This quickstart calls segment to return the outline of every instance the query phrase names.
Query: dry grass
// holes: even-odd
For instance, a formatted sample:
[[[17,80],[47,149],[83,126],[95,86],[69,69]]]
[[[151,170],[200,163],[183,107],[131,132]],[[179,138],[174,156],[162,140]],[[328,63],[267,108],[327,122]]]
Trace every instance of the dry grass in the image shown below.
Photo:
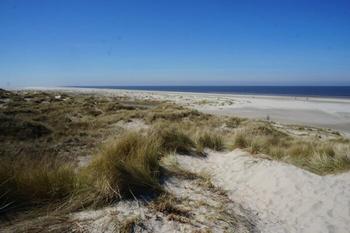
[[[4,159],[0,161],[0,212],[6,212],[30,206],[34,206],[52,203],[70,198],[72,196],[79,186],[79,181],[74,172],[73,168],[67,165],[56,165],[49,161],[18,160],[12,161],[8,159]]]
[[[166,153],[175,152],[185,154],[192,153],[195,146],[195,144],[193,140],[188,136],[185,133],[180,127],[176,127],[176,125],[168,125],[162,124],[158,126],[156,126],[156,129],[154,133],[155,137],[159,137],[161,145],[161,147]]]
[[[1,212],[7,212],[12,209],[17,209],[21,207],[39,206],[54,202],[67,201],[70,199],[72,205],[85,205],[90,202],[96,204],[105,204],[118,199],[134,195],[143,194],[149,191],[160,191],[159,178],[160,174],[159,165],[159,160],[161,148],[158,139],[141,135],[134,133],[124,135],[111,145],[107,145],[101,153],[88,167],[76,173],[72,167],[65,165],[55,165],[46,160],[38,161],[29,161],[28,159],[18,160],[2,160],[0,164],[0,184],[1,188],[0,203]]]
[[[88,167],[77,170],[63,161],[55,165],[40,156],[33,162],[26,157],[3,160],[0,167],[1,203],[1,212],[7,212],[11,209],[28,208],[46,205],[53,202],[57,202],[57,206],[64,209],[75,210],[90,206],[97,206],[104,205],[121,199],[149,193],[158,193],[162,190],[159,182],[160,174],[160,168],[159,161],[160,157],[171,152],[188,153],[192,152],[195,145],[193,141],[182,131],[173,127],[168,127],[161,130],[153,130],[144,134],[136,133],[127,133],[119,136],[115,141],[104,146],[99,154]]]
[[[134,133],[127,133],[119,138],[111,144],[106,145],[99,155],[95,158],[89,166],[76,172],[73,168],[67,165],[55,165],[46,160],[39,161],[19,160],[2,160],[0,164],[0,211],[4,213],[21,208],[25,208],[36,207],[51,204],[57,202],[56,208],[60,208],[74,210],[84,207],[105,205],[114,201],[139,195],[145,195],[148,193],[160,192],[162,190],[159,182],[160,174],[160,170],[159,159],[162,151],[159,138],[153,137],[153,135],[142,135]]]
[[[261,153],[270,156],[275,159],[282,160],[316,173],[319,174],[324,174],[340,172],[350,169],[350,150],[346,143],[335,143],[330,140],[321,140],[313,138],[303,139],[292,137],[275,129],[270,125],[266,123],[259,123],[257,124],[253,124],[241,129],[235,134],[233,142],[233,148],[243,148],[254,154],[259,154]]]
[[[129,121],[133,118],[142,117],[160,103],[137,101],[126,101],[125,99],[117,97],[107,97],[89,94],[90,95],[78,94],[67,94],[51,92],[29,91],[27,92],[15,92],[3,93],[2,96],[5,100],[3,104],[0,98],[0,132],[0,157],[21,157],[25,156],[35,158],[48,155],[52,158],[74,161],[77,156],[82,156],[88,153],[95,152],[98,145],[112,135],[118,134],[115,128],[111,126],[121,120]]]
[[[134,195],[145,194],[146,192],[157,191],[155,192],[162,190],[159,184],[160,170],[159,162],[161,147],[161,145],[158,139],[148,135],[142,135],[135,133],[128,133],[123,135],[115,142],[105,146],[103,150],[100,154],[90,165],[85,172],[93,181],[96,191],[99,192],[99,196],[106,202],[117,200],[123,197],[129,197]]]
[[[135,216],[135,217],[130,218],[120,224],[120,227],[118,227],[118,233],[130,233],[135,232],[135,228],[140,222],[140,218],[139,216]]]
[[[236,128],[240,126],[240,125],[246,121],[247,121],[246,119],[237,117],[230,117],[227,121],[226,119],[226,123],[225,121],[227,127],[232,128]]]
[[[75,223],[70,220],[69,216],[43,216],[43,217],[32,219],[16,224],[8,224],[0,230],[2,232],[6,232],[13,233],[11,232],[22,233],[37,233],[41,232],[60,233],[81,232],[85,232],[80,230]]]
[[[165,103],[167,104],[161,104],[146,115],[145,118],[146,122],[151,123],[153,123],[161,120],[165,121],[178,122],[183,120],[184,119],[194,119],[202,116],[202,114],[195,110],[190,109],[182,107],[177,105],[171,104]]]
[[[222,151],[225,148],[224,143],[224,138],[220,135],[214,132],[210,132],[206,131],[206,132],[201,133],[198,137],[196,141],[198,150],[202,150],[203,148],[207,148],[218,151]]]
[[[191,215],[189,211],[181,207],[180,206],[181,201],[177,198],[169,193],[166,193],[160,196],[150,204],[150,208],[158,212],[164,213],[166,215],[174,215],[189,218]]]

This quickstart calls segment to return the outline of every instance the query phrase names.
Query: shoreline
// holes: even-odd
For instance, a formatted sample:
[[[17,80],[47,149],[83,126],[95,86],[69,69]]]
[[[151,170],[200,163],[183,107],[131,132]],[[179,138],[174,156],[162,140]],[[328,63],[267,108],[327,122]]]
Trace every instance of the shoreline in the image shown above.
[[[173,91],[151,90],[146,90],[124,89],[101,88],[77,87],[21,87],[17,88],[9,89],[10,90],[59,90],[68,91],[79,90],[83,91],[84,90],[96,92],[101,91],[108,91],[129,92],[140,93],[140,92],[156,94],[174,94],[176,95],[181,94],[196,95],[200,96],[201,95],[217,97],[233,97],[256,98],[279,99],[291,99],[302,100],[307,98],[309,102],[310,101],[315,101],[343,102],[350,104],[350,97],[327,97],[317,96],[281,95],[258,94],[222,93],[205,92]]]
[[[98,87],[97,85],[96,87],[90,86],[62,86],[62,88],[70,88],[89,89],[93,89],[116,90],[141,91],[158,92],[179,93],[202,94],[211,94],[226,95],[241,96],[239,95],[248,96],[257,96],[276,97],[280,97],[303,98],[309,98],[332,99],[345,99],[350,100],[350,96],[335,96],[319,95],[313,94],[315,95],[294,94],[296,95],[290,94],[280,94],[274,93],[276,94],[270,93],[272,94],[266,93],[250,92],[220,91],[188,91],[184,90],[180,91],[172,90],[159,90],[153,89],[155,90],[147,89],[139,89],[135,88],[135,89],[131,88],[131,86],[125,86],[125,88],[119,88],[122,86],[116,86],[114,89],[113,86],[109,87],[105,86]],[[147,86],[134,86],[137,87],[143,87],[147,88]],[[269,87],[279,87],[277,86],[266,86]],[[289,86],[292,88],[298,86]],[[194,87],[200,87],[202,86],[192,86]],[[244,87],[249,87],[247,86],[241,86]],[[280,87],[284,87],[286,86],[282,86]],[[163,86],[158,86],[161,87]],[[217,86],[220,87],[222,86]],[[256,86],[259,87],[261,86]],[[132,89],[127,89],[130,88]]]

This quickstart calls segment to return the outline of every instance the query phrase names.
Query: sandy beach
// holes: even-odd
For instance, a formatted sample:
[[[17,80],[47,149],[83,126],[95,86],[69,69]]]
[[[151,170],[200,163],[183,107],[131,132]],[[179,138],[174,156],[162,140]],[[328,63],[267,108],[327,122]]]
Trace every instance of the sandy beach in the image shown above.
[[[50,90],[57,89],[55,90],[76,91],[90,93],[98,93],[106,95],[117,95],[148,100],[154,100],[169,101],[199,110],[203,112],[217,115],[236,116],[249,118],[266,120],[268,118],[272,121],[278,122],[284,124],[294,124],[302,126],[327,128],[341,132],[348,136],[350,135],[350,99],[305,97],[276,96],[245,95],[200,93],[176,92],[146,91],[106,89],[74,88],[47,88]]]

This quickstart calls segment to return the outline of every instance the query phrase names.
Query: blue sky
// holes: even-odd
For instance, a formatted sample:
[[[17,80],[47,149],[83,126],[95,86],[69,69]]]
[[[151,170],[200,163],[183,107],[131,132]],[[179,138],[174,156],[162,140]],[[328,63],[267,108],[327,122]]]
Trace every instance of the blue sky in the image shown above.
[[[193,1],[171,0],[151,1],[104,1],[72,0],[67,1],[35,0],[0,0],[0,86],[8,87],[21,86],[88,85],[332,85],[350,85],[350,1],[278,0],[247,0],[237,1],[231,0]]]

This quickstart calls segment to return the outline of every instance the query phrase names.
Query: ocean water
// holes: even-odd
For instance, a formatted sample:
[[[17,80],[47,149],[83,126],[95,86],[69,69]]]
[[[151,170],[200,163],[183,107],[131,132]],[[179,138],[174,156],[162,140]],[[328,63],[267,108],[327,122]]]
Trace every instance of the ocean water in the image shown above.
[[[293,96],[316,97],[348,98],[350,98],[350,86],[75,86],[73,87],[88,88],[118,89],[133,90],[162,91],[186,92],[209,93],[219,93],[242,94],[267,95]]]

